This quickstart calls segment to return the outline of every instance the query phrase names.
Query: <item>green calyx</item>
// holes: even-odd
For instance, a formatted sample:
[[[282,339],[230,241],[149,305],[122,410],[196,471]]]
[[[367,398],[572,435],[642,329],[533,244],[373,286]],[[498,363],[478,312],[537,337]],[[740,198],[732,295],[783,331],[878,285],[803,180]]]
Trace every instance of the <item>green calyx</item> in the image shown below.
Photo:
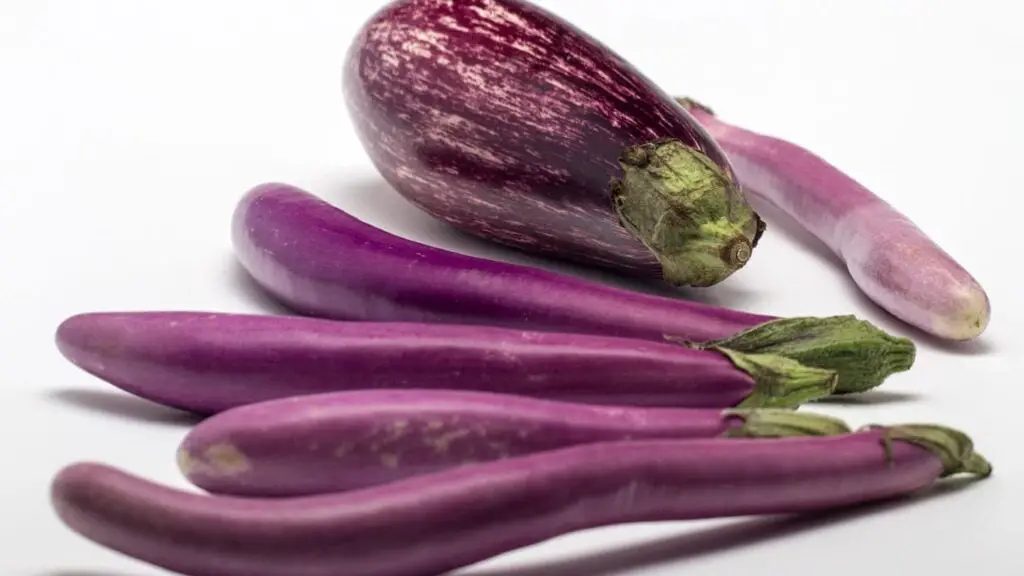
[[[724,435],[729,438],[775,438],[805,436],[832,436],[850,433],[851,429],[843,420],[833,417],[804,411],[800,412],[784,409],[759,408],[761,409],[734,409],[725,411],[725,415],[737,417],[742,421],[740,425],[729,429]]]
[[[647,246],[662,264],[664,280],[675,285],[705,287],[717,284],[746,264],[765,225],[747,202],[732,176],[699,150],[674,139],[662,139],[624,149],[619,159],[623,177],[612,182],[612,198],[621,224]]]
[[[930,424],[908,424],[893,426],[881,426],[871,425],[863,428],[868,429],[881,428],[885,430],[883,442],[887,455],[891,453],[891,441],[903,441],[915,444],[932,452],[939,458],[943,465],[943,477],[959,474],[967,474],[984,478],[992,474],[992,466],[983,456],[975,452],[973,442],[965,433],[948,427]]]
[[[754,390],[736,408],[794,408],[804,404],[833,394],[837,384],[837,375],[833,371],[806,366],[794,360],[781,356],[769,354],[745,354],[732,349],[718,348],[710,348],[726,356],[735,366],[750,375],[755,383]]]
[[[697,349],[720,348],[751,354],[769,354],[783,356],[806,366],[834,371],[840,378],[835,394],[862,392],[876,387],[892,374],[909,370],[915,361],[916,347],[910,339],[892,336],[870,323],[849,315],[826,317],[805,317],[787,318],[770,321],[721,340],[686,344]]]

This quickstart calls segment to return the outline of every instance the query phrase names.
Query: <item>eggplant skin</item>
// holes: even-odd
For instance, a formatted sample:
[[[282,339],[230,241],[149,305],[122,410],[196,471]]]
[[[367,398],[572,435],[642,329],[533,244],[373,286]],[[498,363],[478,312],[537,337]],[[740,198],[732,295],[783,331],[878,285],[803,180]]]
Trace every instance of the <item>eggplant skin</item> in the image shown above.
[[[929,447],[887,437],[889,428],[822,438],[656,440],[597,442],[426,474],[365,489],[288,498],[208,496],[157,484],[108,465],[81,460],[62,469],[50,482],[50,504],[65,527],[111,550],[178,573],[195,576],[436,576],[561,536],[595,528],[636,523],[825,512],[907,495],[936,484],[945,473],[942,458]]]
[[[671,138],[709,157],[730,183],[736,180],[726,155],[684,108],[606,46],[558,17],[528,3],[510,0],[400,0],[382,9],[365,24],[347,52],[343,80],[344,96],[356,132],[376,168],[394,189],[425,212],[466,232],[535,254],[617,270],[634,277],[662,280],[666,277],[655,253],[620,222],[612,196],[612,183],[622,176],[621,156],[628,147]],[[731,185],[726,193],[730,212],[751,211],[740,189]],[[755,216],[743,231],[754,244],[764,224]]]
[[[308,317],[175,311],[99,312],[75,315],[60,323],[55,340],[62,355],[81,369],[136,396],[198,414],[210,414],[261,401],[343,390],[406,388],[501,392],[523,396],[590,404],[711,408],[734,408],[759,390],[754,377],[727,357],[714,351],[696,350],[671,343],[568,333],[534,332],[483,326],[419,323],[344,322]]]

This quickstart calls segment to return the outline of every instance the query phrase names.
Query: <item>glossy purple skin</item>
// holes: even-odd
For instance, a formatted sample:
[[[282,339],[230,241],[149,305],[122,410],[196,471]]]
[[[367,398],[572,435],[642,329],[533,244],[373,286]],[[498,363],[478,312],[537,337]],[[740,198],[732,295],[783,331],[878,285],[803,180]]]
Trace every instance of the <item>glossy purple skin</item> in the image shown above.
[[[483,324],[528,330],[585,333],[663,341],[666,335],[697,341],[718,340],[777,318],[678,299],[660,297],[617,288],[550,271],[467,256],[404,239],[363,222],[310,193],[287,184],[269,183],[254,187],[240,200],[233,217],[233,239],[236,256],[255,281],[281,302],[302,314],[344,320]]]
[[[881,429],[840,436],[776,439],[653,440],[589,444],[455,469],[356,491],[294,498],[256,499],[188,493],[161,486],[101,464],[81,463],[62,469],[52,484],[52,501],[62,522],[88,539],[129,556],[191,576],[419,576],[440,574],[567,533],[612,524],[803,512],[841,507],[906,494],[934,483],[944,471],[942,461],[930,451],[898,439],[891,443],[891,460],[887,458]]]
[[[690,349],[676,344],[589,335],[523,331],[493,327],[433,324],[344,322],[304,317],[167,311],[80,314],[67,319],[58,328],[56,338],[61,353],[80,368],[131,393],[159,403],[205,415],[241,405],[290,396],[357,389],[406,388],[489,391],[584,403],[643,406],[726,407],[735,406],[754,390],[754,380],[718,352]]]
[[[662,279],[662,269],[652,252],[620,224],[611,199],[610,180],[621,175],[618,157],[627,146],[672,137],[703,152],[732,176],[726,156],[676,101],[604,45],[567,22],[531,4],[515,0],[402,0],[390,4],[365,24],[347,52],[343,80],[344,93],[352,124],[376,168],[399,193],[429,214],[468,232],[534,253],[614,269],[636,276]]]
[[[684,409],[601,406],[559,402],[502,394],[440,390],[374,390],[308,395],[247,405],[214,415],[195,426],[179,445],[179,463],[189,481],[210,493],[273,497],[306,495],[357,489],[476,463],[502,459],[593,442],[663,438],[705,438],[719,436],[744,421],[719,409]]]

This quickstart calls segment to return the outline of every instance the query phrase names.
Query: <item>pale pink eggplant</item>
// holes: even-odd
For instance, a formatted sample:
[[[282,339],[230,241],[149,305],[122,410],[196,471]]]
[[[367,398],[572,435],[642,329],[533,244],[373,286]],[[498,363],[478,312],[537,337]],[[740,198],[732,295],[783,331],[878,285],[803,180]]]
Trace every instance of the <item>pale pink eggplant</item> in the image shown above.
[[[937,337],[950,340],[967,340],[978,336],[988,327],[991,311],[989,298],[977,280],[905,215],[854,179],[812,152],[785,140],[757,133],[723,121],[709,108],[684,97],[682,102],[728,153],[740,182],[754,200],[776,207],[823,243],[844,262],[854,282],[871,300],[899,319]]]

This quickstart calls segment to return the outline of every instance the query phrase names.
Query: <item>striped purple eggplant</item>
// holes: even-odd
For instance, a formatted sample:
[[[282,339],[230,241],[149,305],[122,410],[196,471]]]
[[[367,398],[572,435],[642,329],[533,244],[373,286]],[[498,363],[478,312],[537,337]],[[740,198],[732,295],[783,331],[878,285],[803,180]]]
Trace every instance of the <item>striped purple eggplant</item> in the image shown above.
[[[462,230],[530,252],[612,269],[634,276],[664,280],[675,285],[709,286],[720,282],[747,263],[765,225],[746,200],[724,153],[685,109],[605,45],[553,14],[520,0],[398,0],[383,8],[364,25],[347,52],[343,80],[345,100],[354,126],[375,167],[397,191],[424,211]]]

